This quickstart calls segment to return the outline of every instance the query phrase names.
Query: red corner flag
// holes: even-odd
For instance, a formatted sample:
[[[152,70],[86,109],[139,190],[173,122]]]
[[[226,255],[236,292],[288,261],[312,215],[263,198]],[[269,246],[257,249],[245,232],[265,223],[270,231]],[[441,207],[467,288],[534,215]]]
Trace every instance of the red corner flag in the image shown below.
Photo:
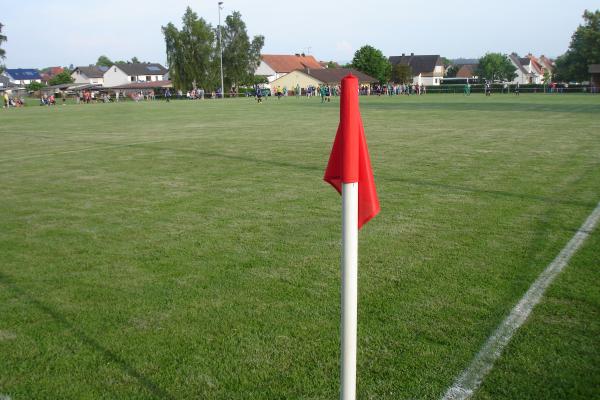
[[[340,121],[327,167],[325,173],[324,180],[329,183],[341,194],[342,183],[349,183],[358,182],[358,225],[359,229],[372,218],[378,214],[380,210],[372,169],[359,108],[358,93],[358,79],[350,74],[342,79],[340,111]]]

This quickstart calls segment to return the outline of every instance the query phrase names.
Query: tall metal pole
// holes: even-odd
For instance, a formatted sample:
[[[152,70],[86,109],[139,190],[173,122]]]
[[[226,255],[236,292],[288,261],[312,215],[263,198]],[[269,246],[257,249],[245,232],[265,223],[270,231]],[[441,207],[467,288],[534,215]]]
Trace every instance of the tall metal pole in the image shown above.
[[[224,1],[219,1],[218,4],[219,23],[218,28],[219,45],[220,57],[220,64],[221,86],[221,95],[223,99],[224,97],[224,90],[223,69],[223,54],[221,36],[222,36],[221,21],[221,14],[220,12],[222,8],[223,2]]]

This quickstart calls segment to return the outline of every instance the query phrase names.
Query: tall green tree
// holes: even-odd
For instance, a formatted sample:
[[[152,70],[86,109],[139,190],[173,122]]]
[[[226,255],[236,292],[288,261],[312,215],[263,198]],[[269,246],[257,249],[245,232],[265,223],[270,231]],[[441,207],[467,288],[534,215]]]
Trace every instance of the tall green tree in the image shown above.
[[[165,39],[167,58],[171,79],[175,87],[182,89],[189,89],[195,85],[208,90],[214,89],[217,83],[216,79],[215,62],[216,47],[215,42],[215,32],[211,25],[201,18],[188,7],[182,19],[182,27],[180,31],[172,22],[162,28]]]
[[[96,65],[101,66],[110,67],[115,64],[113,62],[113,61],[106,56],[104,55],[100,55],[96,63]]]
[[[2,34],[2,29],[4,25],[1,22],[0,24],[0,60],[6,59],[5,58],[6,54],[5,50],[1,47],[3,42],[5,42],[7,41],[7,37],[6,36]],[[4,66],[1,62],[0,64],[0,73],[3,71],[4,67]]]
[[[71,76],[69,70],[65,69],[64,71],[56,75],[51,79],[49,80],[48,84],[51,85],[56,85],[70,83],[74,82],[74,80]]]
[[[512,81],[517,76],[515,72],[516,68],[509,59],[508,56],[500,53],[488,53],[481,58],[480,57],[476,75],[487,80],[496,81]]]
[[[600,64],[600,10],[592,11],[585,10],[583,16],[584,24],[579,26],[572,36],[569,48],[566,53],[556,59],[556,79],[564,81],[583,81],[589,78],[588,68],[590,64]]]
[[[260,52],[264,44],[264,36],[255,36],[251,42],[246,29],[246,25],[242,19],[240,12],[235,11],[225,19],[225,24],[222,30],[223,62],[225,87],[237,86],[241,84],[251,84],[253,80],[253,75],[260,62]]]
[[[459,72],[460,66],[456,65],[450,65],[446,70],[446,76],[450,78],[452,77],[456,77],[458,70]]]
[[[391,65],[388,60],[381,51],[369,45],[365,45],[355,52],[352,62],[352,66],[358,70],[377,79],[382,83],[387,82],[391,76]]]
[[[394,83],[400,83],[404,84],[411,83],[413,79],[412,70],[410,66],[405,64],[395,64],[392,69],[392,79]]]

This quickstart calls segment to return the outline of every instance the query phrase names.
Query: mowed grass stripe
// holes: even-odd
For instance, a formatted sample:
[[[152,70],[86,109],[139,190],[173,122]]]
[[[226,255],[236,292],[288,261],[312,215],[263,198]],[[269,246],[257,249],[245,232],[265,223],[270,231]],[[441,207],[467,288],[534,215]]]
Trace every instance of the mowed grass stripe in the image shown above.
[[[16,398],[95,398],[99,397],[160,398],[138,375],[170,397],[218,399],[329,398],[337,396],[339,336],[339,198],[321,179],[337,124],[338,105],[292,99],[257,104],[243,100],[228,102],[153,104],[66,106],[59,116],[36,109],[2,114],[8,122],[0,126],[0,135],[24,124],[33,137],[37,128],[55,140],[126,142],[198,135],[197,140],[148,144],[4,163],[0,188],[0,295],[0,329],[14,338],[0,342],[4,374],[0,374],[0,392]],[[564,106],[597,107],[593,98],[532,96],[516,100],[504,98],[429,96],[425,98],[360,99],[383,212],[361,231],[359,323],[359,395],[368,398],[438,398],[506,314],[569,239],[600,194],[597,164],[600,147],[594,114],[559,110]],[[0,153],[32,154],[34,149],[11,133],[11,145]],[[97,348],[79,338],[81,333],[98,344]],[[120,364],[100,349],[120,357]],[[521,112],[533,106],[543,111]],[[556,124],[547,123],[558,112]]]

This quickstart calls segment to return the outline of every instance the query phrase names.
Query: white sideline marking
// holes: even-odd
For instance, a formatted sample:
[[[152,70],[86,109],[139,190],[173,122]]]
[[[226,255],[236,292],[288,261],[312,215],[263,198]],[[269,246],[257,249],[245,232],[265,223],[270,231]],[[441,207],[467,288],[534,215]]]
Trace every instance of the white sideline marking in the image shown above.
[[[11,400],[11,397],[7,395],[0,394],[0,400]]]
[[[465,369],[443,396],[442,400],[466,400],[477,390],[486,374],[493,368],[493,364],[500,356],[504,348],[509,342],[514,334],[524,323],[532,310],[541,299],[545,291],[556,277],[564,268],[572,257],[585,241],[594,229],[600,219],[600,202],[576,233],[558,255],[539,276],[511,312],[488,339],[473,360],[467,369]]]
[[[100,150],[116,148],[134,146],[144,144],[148,144],[184,140],[191,139],[195,139],[195,137],[175,137],[171,138],[151,141],[145,141],[123,144],[116,144],[104,146],[97,146],[71,150],[58,152],[37,154],[33,155],[29,155],[11,158],[0,159],[0,162],[13,161],[26,159],[43,157],[74,153],[97,150]]]

